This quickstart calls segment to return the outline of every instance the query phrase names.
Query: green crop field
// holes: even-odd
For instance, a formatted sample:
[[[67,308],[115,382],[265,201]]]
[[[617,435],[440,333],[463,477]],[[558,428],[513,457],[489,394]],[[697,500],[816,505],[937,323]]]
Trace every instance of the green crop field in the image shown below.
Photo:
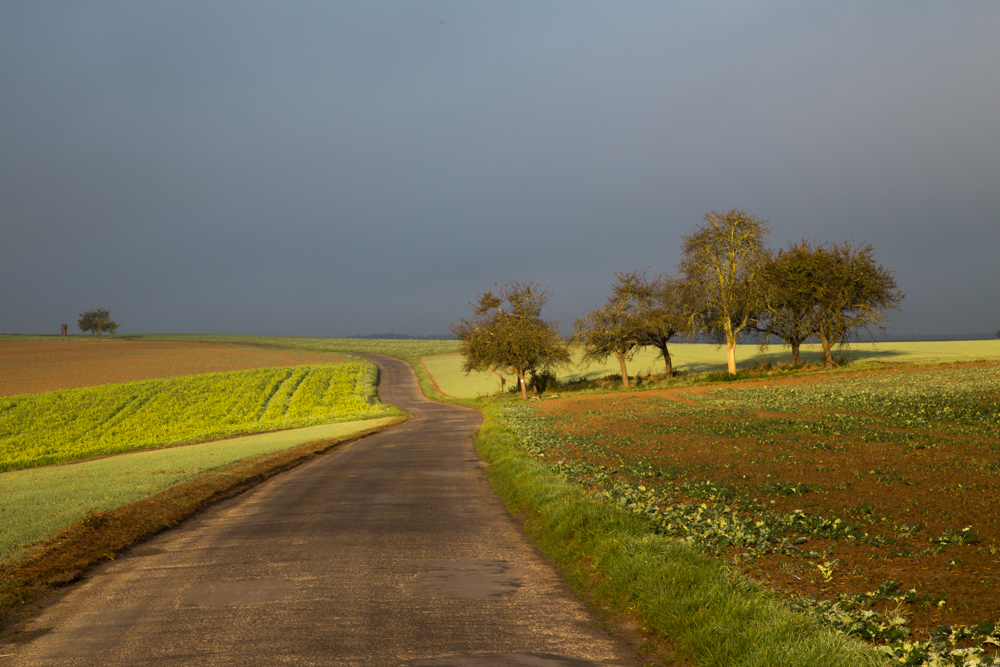
[[[1000,358],[1000,340],[966,341],[873,343],[855,343],[847,350],[835,352],[835,356],[845,355],[851,363],[929,363],[958,362]],[[463,373],[461,355],[454,353],[438,356],[423,356],[424,364],[443,393],[454,397],[467,398],[497,393],[500,389],[500,378],[494,373]],[[670,346],[675,370],[685,373],[717,372],[726,370],[725,349],[709,344],[678,343]],[[559,381],[594,380],[620,372],[614,357],[603,364],[579,364],[582,353],[577,349],[573,355],[575,364],[557,369]],[[746,344],[737,347],[737,363],[742,369],[757,364],[790,364],[790,350],[774,344],[762,354],[755,345]],[[628,364],[629,374],[663,374],[664,364],[658,351],[648,348],[638,352]],[[818,344],[802,345],[802,362],[807,363],[820,363],[822,355]],[[507,386],[513,381],[508,377]]]
[[[467,375],[462,369],[462,357],[458,352],[453,353],[422,357],[421,361],[442,392],[448,395],[458,397],[473,398],[477,396],[495,394],[500,390],[501,384],[500,376],[490,372],[474,372]],[[511,379],[509,375],[506,380],[510,386]]]
[[[0,494],[5,499],[0,508],[0,562],[17,555],[24,546],[49,538],[94,511],[110,510],[153,495],[183,481],[238,461],[319,440],[341,438],[390,423],[395,417],[345,422],[240,437],[200,444],[137,452],[67,465],[50,466],[0,473]]]
[[[323,351],[369,354],[381,354],[413,361],[418,357],[454,352],[458,350],[458,340],[448,340],[364,339],[238,335],[216,334],[137,334],[117,337],[135,340],[146,340],[188,342],[210,342],[283,347]]]
[[[501,409],[506,424],[533,458],[591,493],[644,519],[651,532],[678,538],[729,561],[735,568],[789,595],[789,604],[840,631],[872,642],[901,665],[1000,665],[993,657],[1000,642],[1000,603],[994,593],[1000,581],[996,565],[1000,547],[1000,367],[993,363],[869,368],[861,372],[767,378],[741,384],[683,386],[645,391],[586,394],[537,403],[505,402]]]
[[[373,365],[356,363],[271,368],[150,380],[0,398],[0,472],[177,443],[199,441],[241,434],[395,415],[400,412],[375,400],[375,370]]]

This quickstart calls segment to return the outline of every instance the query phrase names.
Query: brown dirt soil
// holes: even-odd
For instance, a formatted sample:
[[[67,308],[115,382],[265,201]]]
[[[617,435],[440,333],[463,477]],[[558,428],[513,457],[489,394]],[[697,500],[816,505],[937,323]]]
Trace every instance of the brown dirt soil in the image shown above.
[[[849,544],[841,540],[811,540],[801,548],[819,551],[832,547],[830,554],[820,559],[776,554],[743,563],[744,573],[789,594],[836,600],[838,594],[874,591],[883,581],[898,580],[900,593],[915,588],[919,594],[944,596],[944,607],[931,602],[905,606],[917,638],[939,625],[963,625],[1000,621],[1000,455],[1000,434],[959,434],[945,423],[929,428],[902,429],[877,422],[869,428],[924,439],[926,448],[857,437],[858,433],[842,435],[769,432],[749,438],[718,434],[719,425],[745,423],[749,416],[813,423],[830,415],[813,409],[782,413],[754,411],[752,405],[740,404],[739,391],[764,387],[833,383],[847,374],[772,379],[731,384],[568,398],[540,403],[537,410],[562,434],[578,441],[548,453],[549,460],[578,458],[616,468],[624,462],[648,462],[654,469],[673,470],[679,475],[665,484],[700,478],[733,487],[783,513],[800,509],[809,514],[841,518],[873,535],[883,534],[896,540],[890,545]],[[948,545],[938,553],[932,538],[970,525],[981,539],[974,544]],[[809,492],[791,496],[761,488],[777,484],[809,484]],[[696,399],[717,388],[733,389],[737,395],[699,405]],[[914,371],[929,372],[929,368],[896,368],[872,372],[898,375],[901,383]],[[816,563],[840,560],[829,582],[822,577]],[[902,532],[902,524],[923,526],[909,537]],[[967,364],[963,368],[1000,369],[998,364]]]
[[[336,446],[357,440],[392,425],[374,428],[345,438],[314,442],[235,463],[170,488],[155,496],[129,504],[114,510],[94,513],[40,544],[32,556],[27,560],[0,568],[0,644],[6,641],[26,641],[32,638],[18,633],[17,628],[23,620],[32,616],[56,598],[61,588],[81,578],[91,565],[105,559],[113,559],[120,552],[182,522],[200,509],[214,502],[240,494],[272,476],[319,456]]]
[[[40,341],[0,341],[0,396],[6,396],[148,379],[279,366],[340,362],[344,358],[330,353],[214,343],[165,342],[107,339],[54,338]]]

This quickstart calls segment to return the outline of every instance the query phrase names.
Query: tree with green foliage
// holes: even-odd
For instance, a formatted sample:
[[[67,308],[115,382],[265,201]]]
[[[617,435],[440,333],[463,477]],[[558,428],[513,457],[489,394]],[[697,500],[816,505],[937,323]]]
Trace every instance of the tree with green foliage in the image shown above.
[[[616,273],[618,281],[612,288],[612,294],[602,308],[593,311],[583,318],[576,320],[572,340],[582,345],[584,350],[583,360],[602,363],[613,355],[619,364],[623,387],[629,387],[627,364],[641,344],[642,336],[635,310],[637,273]]]
[[[824,367],[835,367],[831,351],[833,344],[845,344],[856,338],[861,330],[866,330],[873,341],[872,326],[883,331],[889,322],[886,311],[899,309],[899,304],[905,295],[900,292],[890,270],[885,269],[876,263],[872,246],[868,244],[855,246],[849,243],[835,243],[815,246],[803,241],[801,252],[811,268],[808,274],[812,286],[814,302],[809,315],[809,325],[812,332],[821,342]]]
[[[82,332],[92,331],[92,335],[96,336],[103,332],[111,333],[115,333],[119,325],[111,320],[109,309],[99,308],[94,310],[84,312],[80,314],[78,321],[78,326]]]
[[[673,374],[672,361],[668,346],[670,339],[679,334],[689,332],[690,314],[692,307],[685,283],[680,279],[660,273],[651,281],[646,278],[645,271],[639,270],[618,275],[619,281],[614,288],[631,301],[640,347],[652,346],[659,350],[664,360],[666,374],[669,378]]]
[[[527,399],[526,374],[571,361],[565,342],[559,336],[557,323],[550,323],[541,319],[541,308],[552,294],[532,281],[526,284],[510,282],[494,290],[484,291],[473,305],[474,317],[470,320],[462,319],[459,324],[451,324],[450,329],[460,342],[460,351],[463,356],[463,367],[465,372],[503,370],[517,376],[522,399]]]
[[[696,305],[691,314],[692,327],[702,331],[726,345],[729,374],[736,374],[735,351],[738,339],[750,331],[764,308],[765,292],[761,273],[767,258],[764,242],[769,232],[766,220],[759,219],[742,210],[735,208],[726,213],[712,212],[706,215],[702,224],[692,233],[684,237],[683,252],[680,268],[687,284],[693,291]]]
[[[816,304],[815,263],[815,253],[810,243],[803,239],[799,244],[792,244],[785,250],[780,250],[773,257],[769,256],[763,267],[762,278],[766,292],[765,307],[754,328],[768,337],[774,336],[791,346],[793,365],[800,366],[800,347],[813,333],[811,315]]]

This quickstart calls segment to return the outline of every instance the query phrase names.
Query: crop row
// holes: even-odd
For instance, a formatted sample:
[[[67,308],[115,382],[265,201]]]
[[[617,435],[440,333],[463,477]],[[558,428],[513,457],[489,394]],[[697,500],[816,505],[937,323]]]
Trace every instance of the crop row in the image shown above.
[[[360,419],[368,419],[396,414],[396,410],[375,401],[375,370],[371,365],[356,363],[270,368],[159,379],[0,398],[0,472],[176,443],[198,441],[234,435]]]
[[[739,396],[742,401],[753,403],[761,409],[792,411],[803,408],[828,411],[832,410],[876,415],[892,425],[902,427],[924,427],[938,423],[953,424],[975,433],[995,434],[1000,427],[1000,375],[994,372],[985,372],[979,367],[948,369],[933,369],[908,373],[904,383],[896,373],[870,373],[844,377],[837,383],[826,384],[821,392],[810,388],[776,386],[767,388],[718,389],[709,393],[714,397],[725,400]]]

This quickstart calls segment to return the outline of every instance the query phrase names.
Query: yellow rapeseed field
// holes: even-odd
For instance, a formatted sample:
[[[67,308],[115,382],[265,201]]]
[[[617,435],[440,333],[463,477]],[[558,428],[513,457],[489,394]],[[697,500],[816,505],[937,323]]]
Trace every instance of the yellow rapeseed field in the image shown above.
[[[377,418],[399,413],[396,409],[379,404],[374,398],[375,369],[369,364],[353,363],[270,368],[140,381],[0,398],[0,472],[170,444],[213,439],[233,435],[352,420]]]

